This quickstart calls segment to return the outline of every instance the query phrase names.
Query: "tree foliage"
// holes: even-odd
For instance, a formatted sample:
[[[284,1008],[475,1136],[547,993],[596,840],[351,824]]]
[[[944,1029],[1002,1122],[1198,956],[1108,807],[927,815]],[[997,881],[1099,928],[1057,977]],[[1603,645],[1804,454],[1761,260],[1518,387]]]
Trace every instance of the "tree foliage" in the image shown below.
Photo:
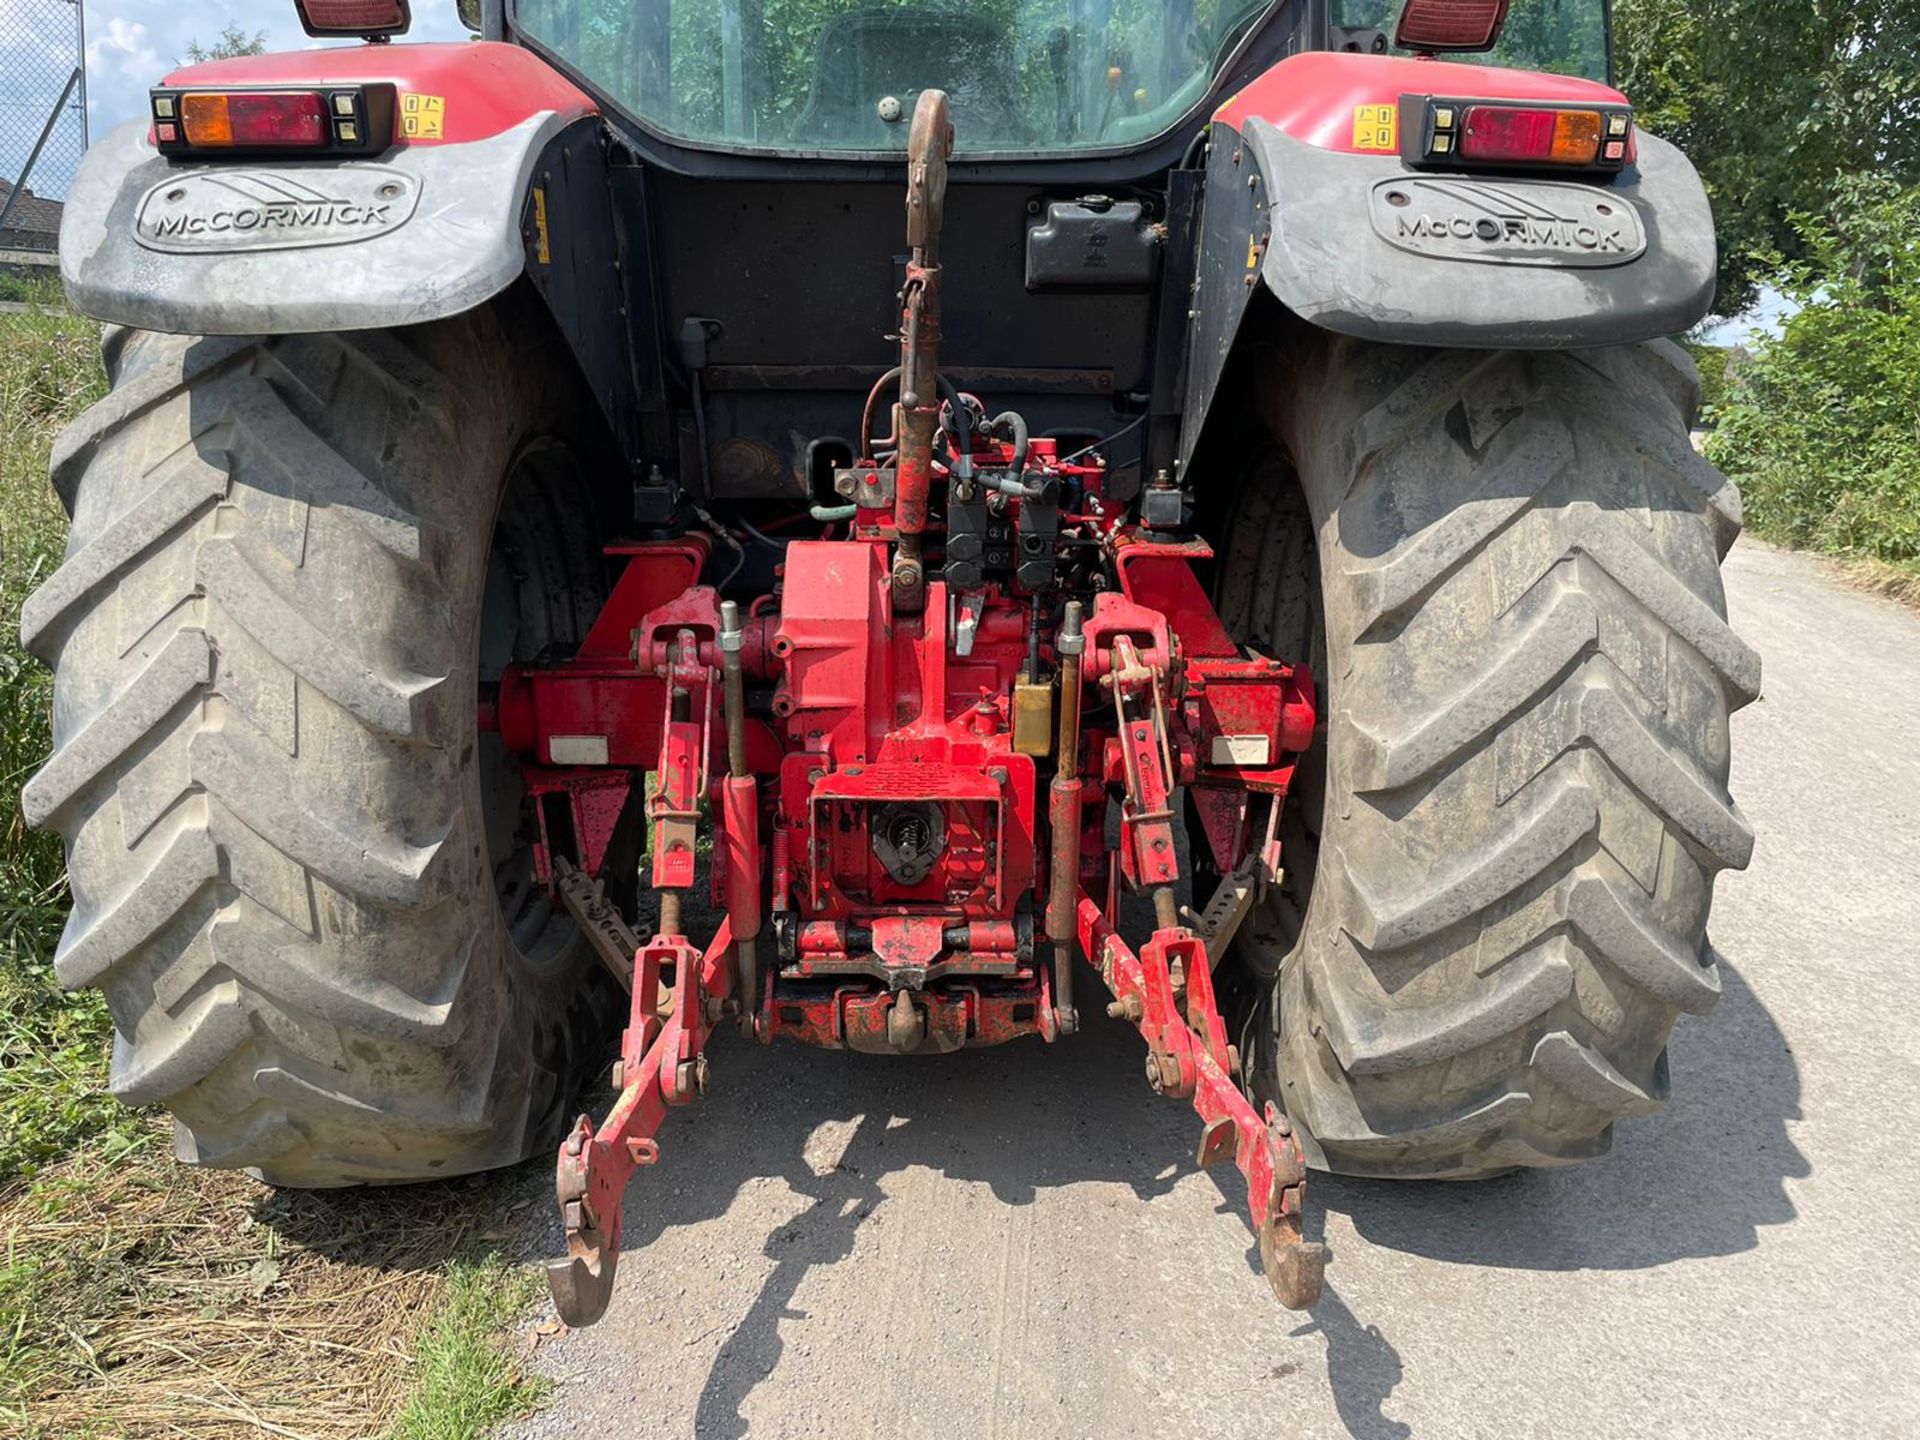
[[[1803,257],[1784,268],[1778,283],[1801,308],[1786,321],[1783,336],[1739,368],[1707,453],[1741,486],[1749,523],[1758,533],[1793,544],[1920,569],[1920,239],[1920,189],[1881,175],[1851,178],[1836,187],[1831,215],[1792,217]]]
[[[188,41],[184,63],[200,63],[211,60],[257,55],[264,53],[267,43],[266,31],[256,31],[250,35],[229,21],[212,44],[204,47],[194,38]]]
[[[1604,77],[1606,50],[1605,10],[1592,0],[1514,0],[1491,59],[1492,63],[1598,79]]]
[[[1852,177],[1876,173],[1904,185],[1920,181],[1920,0],[1614,0],[1617,75],[1646,127],[1681,146],[1700,169],[1715,207],[1722,251],[1718,311],[1733,314],[1751,303],[1762,277],[1780,259],[1809,259],[1808,231],[1796,216],[1831,217]]]

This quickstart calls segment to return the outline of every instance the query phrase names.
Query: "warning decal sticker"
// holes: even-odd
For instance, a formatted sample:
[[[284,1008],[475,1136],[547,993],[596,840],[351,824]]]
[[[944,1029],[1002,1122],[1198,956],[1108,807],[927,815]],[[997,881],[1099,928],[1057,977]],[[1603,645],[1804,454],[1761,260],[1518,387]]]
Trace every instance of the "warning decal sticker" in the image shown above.
[[[437,140],[443,138],[445,111],[445,97],[406,91],[401,97],[401,135],[407,139]]]
[[[1357,106],[1354,111],[1353,146],[1357,151],[1398,151],[1397,125],[1398,109],[1397,104],[1372,104]]]

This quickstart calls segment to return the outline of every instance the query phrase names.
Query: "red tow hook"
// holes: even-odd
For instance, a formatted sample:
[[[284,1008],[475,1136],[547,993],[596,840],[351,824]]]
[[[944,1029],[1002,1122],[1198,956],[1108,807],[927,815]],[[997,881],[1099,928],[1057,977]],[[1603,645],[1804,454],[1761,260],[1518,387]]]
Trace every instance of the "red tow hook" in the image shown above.
[[[700,797],[707,787],[713,696],[720,677],[699,663],[693,637],[683,631],[669,649],[658,786],[650,804],[652,883],[660,898],[659,933],[632,956],[630,1015],[614,1080],[620,1097],[596,1131],[590,1116],[582,1115],[561,1148],[556,1169],[556,1189],[567,1238],[568,1256],[548,1266],[549,1287],[562,1320],[575,1327],[596,1322],[607,1308],[617,1267],[624,1189],[634,1170],[658,1159],[657,1133],[669,1107],[688,1104],[707,1089],[705,1045],[733,987],[735,948],[732,919],[725,918],[703,956],[681,932],[681,896],[694,882]],[[596,897],[570,874],[562,876],[561,895],[617,976],[624,972],[618,953],[626,929],[587,902]],[[663,1006],[663,985],[672,976],[671,1000]],[[736,683],[729,708],[739,708]],[[750,803],[743,824],[753,821]]]
[[[1148,1043],[1147,1078],[1157,1094],[1190,1098],[1204,1125],[1196,1159],[1203,1169],[1230,1158],[1248,1182],[1248,1205],[1266,1276],[1278,1300],[1289,1309],[1308,1310],[1321,1296],[1327,1252],[1323,1244],[1304,1240],[1302,1228],[1307,1176],[1303,1151],[1285,1116],[1269,1104],[1260,1116],[1231,1076],[1240,1063],[1215,1004],[1204,944],[1184,928],[1157,930],[1138,956],[1119,937],[1098,905],[1082,890],[1077,903],[1078,939],[1115,998],[1108,1013],[1133,1022]],[[1184,987],[1184,1007],[1175,997]]]
[[[590,1325],[605,1312],[614,1282],[622,1223],[622,1197],[634,1170],[658,1159],[657,1133],[670,1107],[687,1104],[706,1092],[707,1062],[703,1051],[711,1032],[709,1017],[730,992],[732,931],[725,919],[703,957],[680,935],[660,935],[636,955],[631,1015],[615,1077],[622,1094],[596,1131],[590,1116],[582,1114],[559,1151],[556,1188],[567,1239],[568,1257],[548,1263],[547,1279],[559,1316],[571,1327]],[[673,998],[665,1019],[661,1020],[661,976],[668,966],[674,968]]]

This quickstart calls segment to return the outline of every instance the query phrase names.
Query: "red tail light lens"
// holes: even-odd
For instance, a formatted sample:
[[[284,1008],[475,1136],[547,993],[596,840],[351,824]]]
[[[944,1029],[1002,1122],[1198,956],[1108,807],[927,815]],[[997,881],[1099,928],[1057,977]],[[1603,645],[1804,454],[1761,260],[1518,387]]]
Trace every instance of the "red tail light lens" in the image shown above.
[[[393,144],[396,88],[390,81],[329,86],[314,89],[234,88],[222,90],[158,87],[149,94],[153,140],[161,153],[173,157],[202,156],[213,159],[212,153],[305,152],[322,155],[379,153]]]
[[[280,148],[324,145],[328,138],[324,107],[320,96],[313,92],[244,92],[236,93],[188,93],[178,99],[185,140],[196,147]]]
[[[1499,168],[1572,167],[1602,173],[1618,172],[1634,161],[1633,115],[1625,105],[1565,106],[1546,101],[1514,103],[1474,98],[1403,94],[1400,101],[1401,153],[1406,163],[1451,168]]]
[[[307,34],[314,36],[349,35],[368,36],[401,34],[410,26],[410,0],[295,0],[297,13]]]
[[[1397,48],[1436,52],[1470,53],[1492,49],[1506,21],[1510,0],[1406,0],[1395,28],[1393,42]]]
[[[1592,165],[1599,156],[1604,121],[1598,111],[1523,108],[1507,106],[1472,106],[1466,110],[1462,127],[1459,153],[1466,159],[1494,162]]]

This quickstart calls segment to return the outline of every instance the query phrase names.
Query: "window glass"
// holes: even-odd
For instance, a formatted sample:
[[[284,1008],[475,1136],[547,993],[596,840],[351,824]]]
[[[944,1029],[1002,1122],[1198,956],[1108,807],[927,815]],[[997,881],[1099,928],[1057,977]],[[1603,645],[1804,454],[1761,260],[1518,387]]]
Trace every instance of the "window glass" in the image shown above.
[[[1604,81],[1608,78],[1607,23],[1605,0],[1512,0],[1509,16],[1495,49],[1488,54],[1444,56],[1450,60],[1537,70]],[[1385,49],[1403,0],[1332,0],[1335,45],[1367,51]]]
[[[515,24],[578,69],[619,104],[660,131],[689,140],[788,151],[882,151],[903,149],[915,100],[922,88],[943,87],[952,98],[959,147],[963,152],[1066,151],[1133,144],[1170,128],[1201,96],[1233,45],[1274,0],[949,0],[933,3],[837,0],[516,0]]]

